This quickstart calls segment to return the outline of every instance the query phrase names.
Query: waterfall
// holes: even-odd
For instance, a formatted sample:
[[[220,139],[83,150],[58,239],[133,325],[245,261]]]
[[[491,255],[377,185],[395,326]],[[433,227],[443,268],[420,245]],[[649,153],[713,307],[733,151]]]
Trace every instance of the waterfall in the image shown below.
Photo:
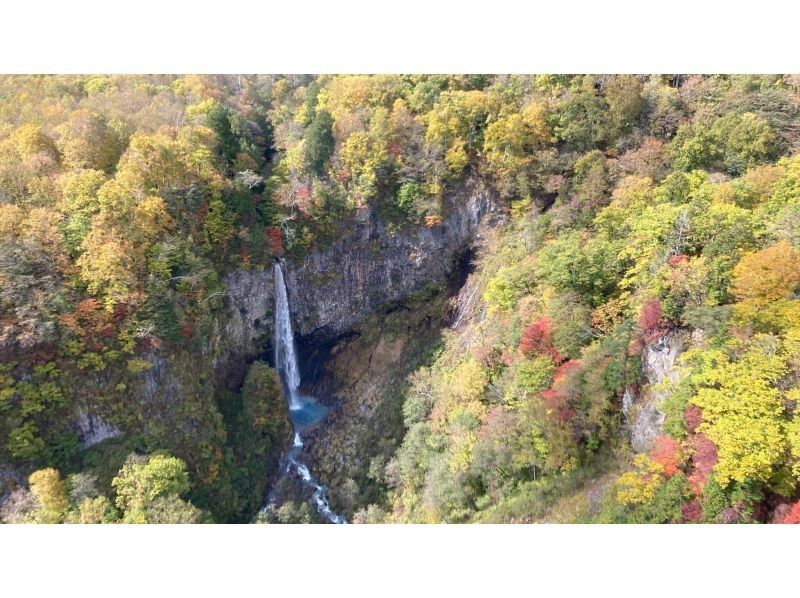
[[[291,323],[287,292],[282,269],[280,262],[276,261],[274,270],[275,288],[275,365],[281,379],[285,385],[291,410],[298,410],[301,406],[297,391],[300,383],[299,369]]]
[[[479,296],[480,285],[478,279],[470,275],[455,299],[455,304],[456,310],[450,328],[454,330],[459,328],[465,319],[470,315]]]
[[[327,488],[315,479],[308,468],[299,458],[304,445],[300,432],[308,426],[325,417],[327,409],[310,397],[301,396],[299,392],[300,378],[299,368],[290,316],[287,290],[284,277],[282,264],[277,260],[274,268],[275,290],[275,366],[287,394],[294,431],[294,439],[292,447],[286,457],[285,473],[295,472],[302,482],[313,491],[312,498],[319,514],[332,523],[341,524],[347,523],[344,517],[337,514],[330,508],[327,493]]]

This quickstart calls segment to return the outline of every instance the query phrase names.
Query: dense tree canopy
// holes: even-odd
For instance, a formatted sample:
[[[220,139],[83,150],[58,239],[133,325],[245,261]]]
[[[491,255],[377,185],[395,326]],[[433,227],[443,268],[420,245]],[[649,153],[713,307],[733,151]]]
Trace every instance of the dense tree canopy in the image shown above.
[[[290,430],[279,382],[267,364],[257,362],[212,389],[211,372],[197,372],[180,401],[163,388],[142,402],[135,392],[166,359],[190,372],[201,349],[218,364],[218,340],[231,315],[225,279],[235,271],[270,268],[276,255],[297,260],[346,236],[365,215],[381,220],[389,234],[439,234],[462,191],[478,180],[498,199],[498,226],[482,236],[475,265],[475,305],[460,329],[444,332],[441,348],[410,378],[402,411],[405,440],[369,463],[369,481],[350,481],[348,503],[364,521],[582,520],[621,521],[739,521],[796,520],[800,458],[797,406],[800,353],[800,98],[795,78],[778,76],[498,75],[46,76],[0,78],[0,462],[22,472],[1,508],[4,521],[163,522],[247,519],[263,498],[263,484]],[[628,423],[650,398],[666,418],[651,449],[631,452]],[[672,376],[658,387],[644,373],[643,364],[661,344],[680,336],[685,348]],[[75,422],[98,414],[124,436],[87,449]],[[308,520],[308,512],[289,504],[282,512],[283,520]]]

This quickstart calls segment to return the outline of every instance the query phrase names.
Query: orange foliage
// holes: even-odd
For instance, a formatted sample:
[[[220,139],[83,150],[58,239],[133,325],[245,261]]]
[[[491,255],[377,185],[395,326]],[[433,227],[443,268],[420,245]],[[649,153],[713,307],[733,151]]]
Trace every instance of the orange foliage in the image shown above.
[[[790,524],[800,524],[800,501],[795,503],[784,517],[781,523]]]
[[[746,254],[733,269],[733,279],[732,290],[737,299],[741,301],[751,301],[761,305],[780,299],[789,297],[800,282],[800,254],[785,240],[757,252]]]
[[[652,460],[660,464],[664,467],[664,473],[668,478],[673,476],[678,470],[681,460],[679,443],[674,439],[667,435],[661,435],[656,440],[655,446],[650,456]]]
[[[74,311],[64,314],[60,318],[61,322],[73,332],[85,339],[113,338],[115,332],[114,321],[119,321],[124,315],[124,309],[121,305],[111,314],[104,310],[100,302],[94,298],[89,298],[80,302]]]
[[[429,215],[424,217],[424,223],[426,227],[433,228],[441,225],[443,220],[441,216],[437,215]]]

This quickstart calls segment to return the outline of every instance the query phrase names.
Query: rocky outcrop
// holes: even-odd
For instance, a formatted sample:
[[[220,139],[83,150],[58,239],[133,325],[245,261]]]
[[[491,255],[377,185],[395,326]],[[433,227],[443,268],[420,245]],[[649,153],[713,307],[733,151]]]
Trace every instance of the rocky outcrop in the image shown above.
[[[623,411],[629,428],[631,447],[637,452],[646,452],[651,448],[655,438],[662,432],[665,415],[659,406],[666,396],[668,383],[677,381],[680,373],[676,365],[676,360],[683,351],[685,340],[680,332],[669,332],[654,341],[646,343],[642,356],[642,364],[643,372],[648,384],[644,387],[638,399],[631,389],[627,389],[623,396]]]
[[[82,448],[88,448],[106,440],[120,436],[122,433],[118,428],[110,424],[98,415],[83,409],[78,413],[77,425],[79,441]]]
[[[447,213],[441,225],[431,228],[419,226],[392,227],[367,208],[355,220],[350,234],[323,250],[311,252],[301,260],[286,259],[286,282],[295,334],[314,342],[325,342],[338,336],[383,304],[399,301],[433,283],[445,283],[451,274],[458,254],[469,246],[481,221],[488,216],[496,215],[496,201],[492,190],[478,180],[470,179],[444,198]],[[227,301],[230,307],[230,317],[220,331],[218,343],[226,345],[232,351],[245,353],[254,349],[253,342],[258,340],[260,346],[272,341],[274,321],[274,284],[272,267],[261,270],[236,271],[225,279]]]
[[[477,180],[469,180],[445,199],[446,216],[439,227],[408,227],[398,232],[377,218],[369,214],[356,223],[351,234],[324,251],[311,253],[302,262],[288,265],[287,284],[297,333],[318,342],[334,338],[347,330],[382,304],[399,301],[430,284],[446,282],[453,271],[458,254],[470,244],[482,219],[493,212],[496,205],[491,190]]]

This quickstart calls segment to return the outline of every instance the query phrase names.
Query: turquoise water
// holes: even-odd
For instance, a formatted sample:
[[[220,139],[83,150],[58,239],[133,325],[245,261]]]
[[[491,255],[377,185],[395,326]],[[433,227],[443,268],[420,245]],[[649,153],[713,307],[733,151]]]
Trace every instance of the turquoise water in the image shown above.
[[[290,408],[290,416],[293,424],[296,431],[302,431],[312,426],[326,417],[328,413],[329,409],[312,398],[300,395],[296,397],[296,402],[299,404]]]

